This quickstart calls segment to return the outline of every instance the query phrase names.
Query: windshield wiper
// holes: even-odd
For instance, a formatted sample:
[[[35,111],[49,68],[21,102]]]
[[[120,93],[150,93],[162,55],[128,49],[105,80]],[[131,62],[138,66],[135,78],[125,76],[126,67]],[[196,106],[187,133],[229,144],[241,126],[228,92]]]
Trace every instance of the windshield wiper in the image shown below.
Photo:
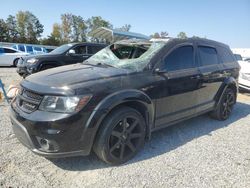
[[[95,65],[104,66],[112,67],[117,68],[114,66],[106,63],[102,63],[100,62]]]
[[[89,63],[87,60],[81,63],[85,65],[98,66],[105,66],[117,68],[117,67],[114,66],[106,63],[100,63],[102,62],[94,63]]]

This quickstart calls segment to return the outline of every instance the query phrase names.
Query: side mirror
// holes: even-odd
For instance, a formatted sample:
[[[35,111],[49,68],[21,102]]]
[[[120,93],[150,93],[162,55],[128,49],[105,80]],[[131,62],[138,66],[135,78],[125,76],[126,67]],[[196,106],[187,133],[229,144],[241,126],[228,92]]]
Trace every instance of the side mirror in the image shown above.
[[[158,74],[159,75],[167,73],[167,71],[166,70],[162,70],[158,68],[157,67],[154,71],[154,73]]]
[[[70,49],[68,53],[70,55],[75,55],[76,53],[74,49]]]

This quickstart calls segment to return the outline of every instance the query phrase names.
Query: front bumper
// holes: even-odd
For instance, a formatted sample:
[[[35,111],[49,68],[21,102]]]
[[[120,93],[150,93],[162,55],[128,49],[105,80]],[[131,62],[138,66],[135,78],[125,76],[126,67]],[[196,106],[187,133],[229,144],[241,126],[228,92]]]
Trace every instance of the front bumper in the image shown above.
[[[55,121],[50,121],[51,116],[47,116],[45,112],[38,111],[33,113],[26,116],[15,109],[15,111],[12,106],[10,109],[10,115],[12,126],[13,131],[16,136],[21,143],[36,154],[49,158],[72,157],[70,156],[88,155],[91,151],[94,135],[92,130],[85,130],[84,125],[84,120],[78,117],[54,117]],[[39,116],[49,120],[47,121],[42,121],[42,118],[36,118]],[[44,145],[44,141],[48,142]],[[32,119],[39,119],[36,121]]]
[[[16,69],[17,73],[21,76],[24,76],[29,75],[29,74],[26,67],[17,67],[17,71]]]

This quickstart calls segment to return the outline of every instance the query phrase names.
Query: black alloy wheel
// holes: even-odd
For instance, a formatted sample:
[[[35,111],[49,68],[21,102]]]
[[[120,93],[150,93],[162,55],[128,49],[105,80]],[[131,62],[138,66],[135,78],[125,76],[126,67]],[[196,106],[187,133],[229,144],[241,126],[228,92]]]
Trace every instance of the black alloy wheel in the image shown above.
[[[230,115],[232,111],[233,107],[233,106],[235,103],[235,96],[232,90],[231,90],[227,92],[226,93],[226,94],[224,98],[223,97],[222,108],[222,119],[228,119],[228,118]]]
[[[228,119],[233,109],[233,107],[236,101],[236,94],[231,88],[227,88],[222,97],[219,103],[217,108],[213,111],[210,114],[212,118],[219,120],[224,120]]]
[[[125,162],[132,158],[139,150],[143,146],[145,138],[145,121],[139,112],[131,108],[127,107],[123,107],[115,111],[108,116],[102,125],[101,129],[97,137],[96,143],[94,146],[94,150],[99,158],[106,162],[110,164],[120,164]]]

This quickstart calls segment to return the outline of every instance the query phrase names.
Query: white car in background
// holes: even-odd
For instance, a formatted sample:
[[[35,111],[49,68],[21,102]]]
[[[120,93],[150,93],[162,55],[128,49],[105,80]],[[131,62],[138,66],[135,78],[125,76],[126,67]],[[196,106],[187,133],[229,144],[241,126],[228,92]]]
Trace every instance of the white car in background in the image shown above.
[[[28,53],[22,52],[13,48],[7,47],[0,47],[0,66],[16,66],[18,62],[18,61],[21,57],[29,55]]]
[[[238,83],[239,83],[239,87],[242,89],[244,89],[250,91],[250,61],[244,60],[242,59],[241,55],[237,54],[234,54],[236,59],[240,65],[241,66],[239,78]]]

